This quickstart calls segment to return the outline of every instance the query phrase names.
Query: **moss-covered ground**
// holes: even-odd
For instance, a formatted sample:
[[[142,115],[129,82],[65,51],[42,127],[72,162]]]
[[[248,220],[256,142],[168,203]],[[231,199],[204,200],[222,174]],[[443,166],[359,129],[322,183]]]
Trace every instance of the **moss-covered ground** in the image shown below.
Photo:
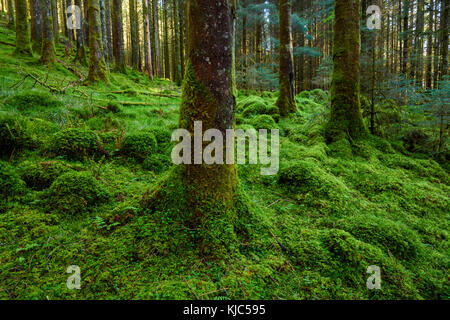
[[[155,215],[141,203],[158,182],[171,172],[171,132],[178,124],[181,89],[167,80],[157,78],[153,83],[137,72],[128,70],[126,75],[112,72],[109,85],[81,86],[61,94],[52,93],[22,74],[32,73],[53,86],[61,87],[78,78],[59,62],[49,70],[38,63],[39,57],[15,57],[13,45],[14,33],[6,29],[2,21],[0,28],[0,157],[0,299],[414,299],[446,299],[450,297],[449,274],[449,173],[433,160],[408,153],[399,143],[373,137],[359,141],[342,139],[330,145],[325,144],[324,127],[329,111],[328,93],[318,90],[300,93],[296,98],[298,112],[280,120],[276,106],[276,93],[251,94],[239,91],[237,123],[242,128],[271,126],[281,131],[280,172],[275,176],[261,176],[259,166],[242,165],[238,167],[240,186],[236,206],[250,207],[250,212],[243,210],[236,223],[237,246],[224,258],[219,260],[200,254],[195,247],[186,242],[195,235],[196,230],[180,224],[177,229],[169,219],[171,212]],[[381,290],[368,290],[366,268],[371,265],[379,265],[382,277]],[[81,270],[81,290],[68,290],[66,268],[77,264]],[[63,48],[57,46],[57,58],[69,66],[71,59],[66,59]],[[182,201],[177,198],[165,194],[167,201]],[[84,75],[88,69],[76,66]]]

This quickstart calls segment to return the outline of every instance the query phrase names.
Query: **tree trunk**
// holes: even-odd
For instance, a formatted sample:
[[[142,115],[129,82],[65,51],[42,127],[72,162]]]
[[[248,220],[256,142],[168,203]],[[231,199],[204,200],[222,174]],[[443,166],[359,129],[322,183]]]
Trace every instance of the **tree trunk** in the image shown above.
[[[13,0],[7,0],[8,10],[8,22],[7,27],[10,29],[14,29],[15,27],[15,22],[14,7]]]
[[[41,0],[34,1],[30,1],[31,25],[31,31],[32,47],[34,52],[41,53],[42,47],[42,13]]]
[[[149,15],[149,0],[144,0],[143,4],[143,8],[144,30],[144,34],[145,56],[145,69],[151,81],[153,81],[153,73],[152,58],[151,35],[150,22]]]
[[[30,28],[28,20],[28,6],[26,0],[15,0],[16,22],[16,53],[25,55],[32,56],[32,53],[30,39]]]
[[[58,15],[58,11],[57,0],[51,0],[52,17],[53,25],[53,30],[55,44],[59,42],[59,30]]]
[[[51,65],[55,63],[56,59],[55,44],[53,22],[52,7],[51,0],[40,0],[42,3],[43,28],[42,47],[41,62],[46,65]]]
[[[89,35],[90,39],[89,38],[90,59],[88,79],[89,82],[95,82],[102,81],[109,82],[107,67],[105,62],[104,53],[102,45],[102,32],[101,28],[100,7],[99,0],[88,0]]]
[[[179,23],[178,23],[179,43],[179,55],[181,72],[180,77],[181,81],[184,76],[185,69],[184,56],[184,6],[179,6],[178,15],[179,20],[178,18]]]
[[[434,0],[431,0],[429,8],[428,25],[427,49],[427,53],[425,79],[425,86],[428,90],[432,89],[432,70],[433,60],[432,56],[433,52],[433,18]]]
[[[163,77],[162,76],[161,60],[160,53],[159,27],[158,8],[158,0],[152,0],[153,6],[153,13],[154,29],[155,37],[154,35],[155,42],[155,46],[156,72],[159,78]]]
[[[86,54],[86,50],[85,48],[86,44],[84,36],[85,32],[84,33],[84,28],[86,27],[85,23],[81,22],[80,23],[81,28],[76,30],[77,45],[77,49],[76,56],[74,60],[76,62],[78,62],[83,65],[87,65]],[[83,10],[81,10],[81,0],[75,0],[75,5],[79,7],[81,11],[80,13],[83,18]],[[82,21],[86,20],[86,18],[84,15],[84,20],[82,17]]]
[[[233,21],[235,2],[228,0],[189,0],[187,8],[187,60],[183,94],[180,110],[180,126],[192,134],[194,130],[194,122],[202,121],[202,133],[209,129],[217,129],[225,136],[226,130],[233,129],[235,101],[233,82],[233,70],[234,52],[233,47],[234,27]],[[234,205],[237,182],[235,165],[225,164],[184,164],[173,169],[165,180],[155,188],[149,197],[143,199],[143,204],[149,211],[167,216],[180,233],[176,236],[183,237],[185,246],[195,246],[201,253],[216,257],[227,256],[230,244],[235,241],[234,224],[237,210]],[[179,226],[180,224],[189,227],[185,229],[196,230],[193,238]],[[226,147],[220,146],[222,152],[226,155]]]
[[[124,48],[123,28],[122,9],[122,0],[113,0],[112,20],[113,38],[114,46],[113,44],[113,49],[115,61],[115,70],[119,72],[125,73],[126,69],[125,67]]]
[[[131,62],[132,66],[134,69],[138,69],[138,56],[139,58],[138,52],[139,48],[137,34],[137,25],[136,4],[136,0],[129,0],[129,9],[130,21],[131,43]]]
[[[108,67],[108,61],[109,63],[108,56],[108,50],[107,33],[106,26],[107,28],[106,21],[106,14],[105,1],[107,0],[100,0],[99,3],[100,8],[101,34],[102,43],[103,55],[105,61]]]
[[[450,0],[442,0],[441,3],[441,24],[440,22],[441,28],[441,59],[440,76],[441,81],[444,76],[448,75],[448,57],[449,35],[449,26],[450,4]]]
[[[168,15],[167,17],[168,8],[167,4],[168,0],[165,0],[164,3],[163,17],[164,37],[164,67],[164,77],[167,79],[171,79],[170,68],[169,44],[168,33]]]
[[[106,25],[107,42],[108,50],[108,61],[112,62],[113,60],[113,44],[112,35],[111,14],[111,0],[106,0],[105,5]]]
[[[173,81],[178,85],[182,84],[181,83],[181,77],[180,77],[178,60],[179,54],[179,45],[178,47],[179,41],[178,39],[179,35],[177,29],[178,22],[177,5],[176,0],[173,0],[172,5],[172,69]]]
[[[279,0],[279,18],[280,20],[279,35],[280,46],[279,51],[279,95],[277,103],[281,116],[286,116],[291,112],[296,112],[296,107],[294,97],[295,93],[294,82],[293,48],[292,38],[291,15],[291,5],[290,0]]]
[[[333,68],[331,92],[331,114],[326,130],[326,137],[328,142],[336,141],[340,139],[349,137],[354,138],[358,138],[366,132],[363,122],[360,107],[359,85],[360,69],[359,61],[360,53],[360,29],[359,0],[336,0],[335,5],[335,16],[333,46]]]

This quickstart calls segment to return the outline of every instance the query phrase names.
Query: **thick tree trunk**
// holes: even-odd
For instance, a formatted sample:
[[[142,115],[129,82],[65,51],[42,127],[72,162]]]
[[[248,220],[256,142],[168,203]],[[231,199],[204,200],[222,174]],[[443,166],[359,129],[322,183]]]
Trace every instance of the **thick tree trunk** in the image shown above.
[[[279,34],[280,45],[279,54],[279,95],[277,103],[281,116],[286,116],[291,112],[297,111],[294,98],[294,75],[293,52],[291,17],[291,5],[290,0],[279,0],[279,17],[280,21]]]
[[[30,39],[30,28],[28,20],[28,6],[26,0],[15,0],[15,8],[16,14],[15,18],[16,22],[16,53],[25,55],[32,56],[32,53]]]
[[[55,44],[53,22],[52,7],[51,0],[40,0],[42,3],[43,28],[42,47],[41,62],[46,65],[51,65],[55,63],[56,59]]]
[[[188,0],[187,13],[187,60],[183,94],[180,110],[180,127],[194,134],[194,122],[202,122],[202,133],[209,129],[218,129],[225,137],[227,129],[233,129],[235,101],[233,85],[233,70],[234,52],[233,47],[235,2],[228,0]],[[143,204],[149,211],[164,215],[177,226],[178,232],[183,232],[184,228],[179,228],[180,223],[195,231],[194,239],[189,239],[190,235],[179,233],[179,237],[185,237],[187,246],[195,245],[203,253],[215,257],[226,256],[230,249],[226,249],[234,239],[234,222],[236,218],[235,200],[237,181],[235,165],[225,164],[185,164],[174,168],[165,180],[155,188],[149,197],[143,199]],[[226,144],[221,151],[226,155]],[[168,202],[167,197],[175,200]]]
[[[99,0],[88,0],[88,4],[89,34],[90,39],[89,40],[90,58],[88,80],[90,82],[95,82],[102,81],[109,82],[108,74],[102,44],[102,32],[101,28],[100,7]]]
[[[360,37],[359,0],[336,0],[335,5],[335,16],[333,46],[333,68],[331,92],[331,112],[330,119],[327,125],[326,132],[327,141],[330,142],[349,137],[353,138],[357,138],[365,134],[366,130],[363,123],[360,107],[360,97],[359,88],[360,66],[359,62],[360,54]]]
[[[113,50],[115,62],[115,70],[119,72],[125,73],[126,69],[125,67],[124,48],[123,28],[122,11],[122,0],[113,0],[112,20],[113,38],[114,45],[113,46]]]
[[[42,47],[42,13],[41,0],[34,1],[30,1],[31,25],[31,31],[32,47],[34,52],[41,53]]]

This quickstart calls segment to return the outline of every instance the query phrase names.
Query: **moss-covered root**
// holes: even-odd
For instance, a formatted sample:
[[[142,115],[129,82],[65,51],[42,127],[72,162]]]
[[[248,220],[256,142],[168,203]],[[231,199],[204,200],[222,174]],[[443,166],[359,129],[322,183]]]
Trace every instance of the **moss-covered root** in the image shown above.
[[[280,37],[280,59],[279,82],[279,90],[280,92],[279,97],[276,103],[280,111],[280,116],[286,116],[290,113],[296,111],[296,107],[294,97],[294,76],[293,53],[291,27],[291,7],[290,0],[280,0]]]
[[[25,55],[32,56],[31,42],[30,33],[30,28],[28,20],[28,5],[26,0],[15,0],[16,16],[16,51],[15,49],[16,54],[20,54]]]
[[[101,25],[100,14],[100,8],[98,0],[89,0],[88,3],[89,34],[89,42],[90,54],[89,69],[88,82],[96,82],[100,81],[109,82],[109,77],[104,55],[104,51],[102,47]]]
[[[43,26],[42,49],[41,62],[46,65],[51,65],[55,63],[56,59],[56,55],[54,42],[53,25],[53,20],[51,8],[51,0],[42,0]]]
[[[337,0],[335,3],[335,17],[333,47],[333,68],[331,94],[331,115],[326,130],[326,135],[328,142],[334,141],[349,136],[352,138],[357,138],[366,134],[366,130],[363,123],[360,107],[359,77],[360,71],[359,57],[360,55],[360,29],[359,22],[360,6],[358,0]]]

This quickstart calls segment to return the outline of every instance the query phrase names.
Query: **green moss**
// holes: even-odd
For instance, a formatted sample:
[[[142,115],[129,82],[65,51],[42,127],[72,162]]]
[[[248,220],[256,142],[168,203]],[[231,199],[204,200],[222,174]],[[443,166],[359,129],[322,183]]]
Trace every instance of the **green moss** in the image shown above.
[[[93,177],[91,173],[85,172],[69,172],[60,176],[53,182],[48,191],[49,196],[48,201],[49,206],[56,210],[70,214],[75,214],[80,213],[95,206],[106,202],[111,196],[110,194],[104,185]]]
[[[275,121],[271,116],[267,115],[260,115],[250,120],[250,124],[256,129],[265,129],[269,130],[274,129],[279,129],[279,128]]]
[[[29,91],[21,92],[8,99],[5,104],[10,107],[16,108],[21,111],[28,111],[32,108],[57,108],[63,106],[62,102],[57,99],[51,94],[47,92],[32,90]]]
[[[251,113],[255,111],[263,112],[267,109],[267,105],[266,101],[262,98],[258,96],[248,96],[241,100],[237,103],[236,110],[240,113],[244,111],[248,108],[250,108],[249,111],[249,115],[255,115],[260,113],[256,113],[250,114]]]
[[[157,141],[153,132],[147,131],[148,132],[140,132],[132,134],[128,134],[125,138],[122,145],[121,152],[125,155],[141,160],[143,160],[157,150]]]
[[[29,145],[30,141],[30,135],[28,131],[28,125],[26,121],[22,118],[12,114],[0,114],[0,155],[4,156],[5,155],[9,156],[13,151],[19,151]]]
[[[171,158],[165,155],[157,154],[152,154],[154,155],[147,156],[142,164],[144,169],[153,171],[153,172],[158,174],[162,172],[167,170],[172,164],[172,162]]]
[[[339,157],[345,159],[352,159],[353,155],[351,146],[350,142],[346,139],[340,139],[328,145],[329,155],[329,156],[334,157]]]
[[[85,129],[79,128],[70,128],[61,131],[55,134],[49,142],[50,143],[49,150],[55,154],[62,156],[66,156],[72,159],[82,159],[86,156],[95,154],[98,149],[98,138],[97,134],[93,131]]]
[[[4,196],[14,196],[23,193],[25,189],[25,183],[20,178],[20,177],[13,167],[8,163],[0,160],[0,193]]]
[[[71,166],[66,163],[62,161],[57,160],[55,161],[50,161],[38,162],[26,161],[20,164],[19,170],[21,177],[26,183],[28,187],[39,190],[45,189],[50,187],[54,180],[58,178],[62,174],[69,172],[73,170]]]

